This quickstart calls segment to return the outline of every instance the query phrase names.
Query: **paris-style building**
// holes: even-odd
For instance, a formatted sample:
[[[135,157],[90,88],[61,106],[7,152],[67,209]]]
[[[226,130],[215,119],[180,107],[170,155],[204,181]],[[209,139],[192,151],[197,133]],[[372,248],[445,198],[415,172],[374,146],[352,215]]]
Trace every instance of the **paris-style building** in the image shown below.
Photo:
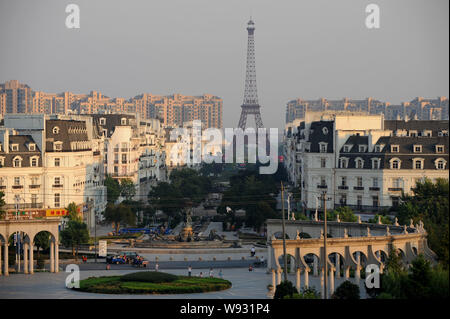
[[[440,178],[448,178],[449,143],[448,138],[448,121],[416,121],[384,120],[383,115],[365,115],[360,113],[338,112],[307,112],[304,120],[286,128],[284,148],[285,163],[291,183],[300,189],[302,205],[311,211],[324,205],[319,198],[325,191],[327,196],[327,208],[332,209],[339,206],[348,206],[358,212],[377,211],[399,205],[402,194],[410,194],[417,181],[427,178],[433,180]]]

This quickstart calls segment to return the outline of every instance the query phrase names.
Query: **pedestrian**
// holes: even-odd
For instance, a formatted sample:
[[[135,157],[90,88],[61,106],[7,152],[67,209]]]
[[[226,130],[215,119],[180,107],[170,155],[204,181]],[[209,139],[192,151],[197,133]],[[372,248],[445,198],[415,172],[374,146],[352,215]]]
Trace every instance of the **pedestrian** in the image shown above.
[[[188,276],[191,277],[192,273],[192,269],[191,265],[189,265],[188,270]]]
[[[203,277],[203,273],[201,272],[200,271],[199,277],[202,278]]]
[[[219,273],[220,274],[218,274],[220,278],[223,278],[222,268],[221,270],[220,268]]]
[[[251,256],[252,258],[255,254],[255,247],[252,247],[251,250]]]
[[[213,268],[210,268],[209,275],[210,278],[213,278]]]
[[[159,265],[157,262],[155,265],[155,271],[157,272],[159,269]]]
[[[253,268],[250,264],[248,269],[250,273],[253,269]]]

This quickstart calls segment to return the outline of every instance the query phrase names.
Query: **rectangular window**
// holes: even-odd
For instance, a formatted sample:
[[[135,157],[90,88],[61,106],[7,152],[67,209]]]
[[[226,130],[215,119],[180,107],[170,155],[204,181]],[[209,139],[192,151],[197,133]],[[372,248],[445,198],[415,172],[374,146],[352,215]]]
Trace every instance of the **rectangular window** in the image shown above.
[[[56,185],[60,185],[60,180],[61,182],[60,177],[55,177],[54,180],[54,184]]]
[[[33,158],[31,161],[31,166],[33,167],[37,167],[38,165],[38,159],[37,158]]]
[[[415,168],[418,169],[422,169],[422,162],[420,161],[416,161],[415,164]]]
[[[325,177],[321,177],[321,185],[324,186],[326,185],[326,181]]]
[[[347,186],[347,178],[348,177],[344,176],[342,177],[341,178],[341,185],[343,186]]]
[[[31,208],[37,208],[37,196],[39,195],[35,194],[32,194],[31,197]]]
[[[362,210],[362,195],[358,195],[357,198],[357,208],[358,210]]]
[[[414,152],[417,153],[423,152],[422,151],[422,146],[420,145],[414,145]]]
[[[436,148],[436,153],[444,153],[444,146],[441,145],[437,145]]]
[[[342,194],[340,200],[341,207],[342,206],[346,206],[347,204],[347,198],[346,194]]]
[[[325,153],[327,150],[327,145],[325,144],[320,144],[320,151],[321,153]]]
[[[357,177],[357,187],[362,187],[363,185],[362,186],[363,182],[362,177]]]
[[[321,168],[325,168],[326,166],[326,159],[325,158],[321,158]]]
[[[56,167],[60,167],[60,158],[55,158],[54,161],[54,166]]]
[[[378,201],[379,200],[378,196],[374,196],[372,197],[373,207],[376,208],[379,206]]]
[[[399,146],[397,145],[391,145],[391,152],[399,152]]]
[[[391,197],[392,203],[392,205],[395,209],[396,208],[399,206],[399,197]]]
[[[18,185],[16,186],[20,185],[20,177],[14,177],[14,185]]]
[[[373,187],[378,187],[378,177],[377,179],[376,177],[372,179],[373,181]]]
[[[127,154],[122,154],[122,164],[126,164],[127,162]]]
[[[54,196],[54,206],[56,207],[60,207],[60,195],[59,193],[55,193]]]

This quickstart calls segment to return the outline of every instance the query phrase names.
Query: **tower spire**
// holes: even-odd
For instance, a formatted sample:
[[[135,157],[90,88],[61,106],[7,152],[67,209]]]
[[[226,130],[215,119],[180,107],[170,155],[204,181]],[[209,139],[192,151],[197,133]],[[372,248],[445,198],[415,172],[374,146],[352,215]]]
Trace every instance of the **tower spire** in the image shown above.
[[[256,77],[255,50],[254,37],[255,25],[251,17],[247,25],[248,38],[247,55],[246,73],[244,95],[243,103],[239,122],[238,127],[244,130],[246,126],[247,115],[254,115],[257,128],[263,127],[260,111],[260,106],[258,102],[257,92]]]

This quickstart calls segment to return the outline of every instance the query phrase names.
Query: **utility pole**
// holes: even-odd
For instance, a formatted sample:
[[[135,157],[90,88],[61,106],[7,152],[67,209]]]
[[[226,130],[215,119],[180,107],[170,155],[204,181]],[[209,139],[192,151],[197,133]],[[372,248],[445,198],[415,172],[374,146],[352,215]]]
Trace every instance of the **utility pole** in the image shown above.
[[[95,263],[97,263],[97,240],[96,229],[97,219],[97,215],[95,211],[94,212],[94,238],[95,254]]]
[[[282,228],[283,244],[284,264],[284,278],[286,282],[288,280],[287,271],[287,262],[286,247],[285,236],[286,238],[285,231],[285,225],[284,206],[284,189],[282,181],[281,184],[281,191],[282,211]]]
[[[324,191],[321,196],[322,201],[323,199],[324,215],[324,299],[327,299],[327,284],[328,266],[327,261],[328,263],[327,252],[327,212],[326,205],[327,197],[327,193],[328,192]]]

